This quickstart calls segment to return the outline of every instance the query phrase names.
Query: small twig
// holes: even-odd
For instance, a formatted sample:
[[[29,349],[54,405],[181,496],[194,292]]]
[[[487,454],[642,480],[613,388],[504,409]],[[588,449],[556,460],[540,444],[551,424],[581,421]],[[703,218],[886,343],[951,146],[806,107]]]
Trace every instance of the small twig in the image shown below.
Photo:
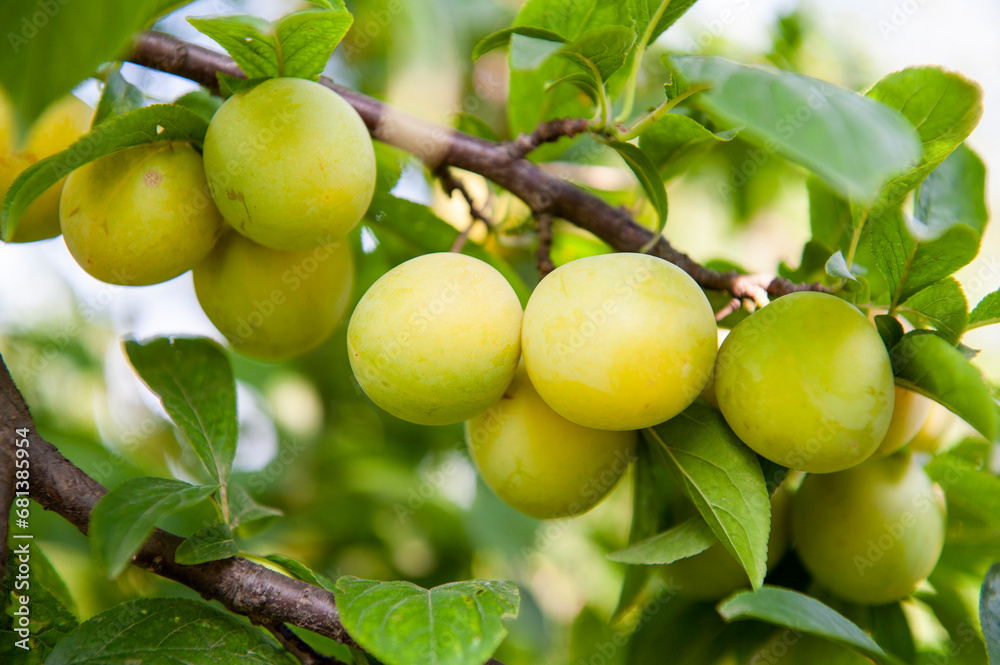
[[[536,216],[538,233],[537,266],[542,279],[555,269],[555,267],[551,259],[551,250],[553,239],[553,220],[551,215],[546,213],[542,213]]]
[[[471,194],[462,182],[453,175],[447,166],[443,166],[435,171],[445,193],[450,196],[457,190],[466,201],[472,219],[466,228],[457,237],[450,250],[452,252],[461,252],[476,222],[481,221],[488,229],[492,229],[492,221],[476,204]]]
[[[742,305],[742,301],[738,298],[733,298],[715,314],[716,322],[722,321],[723,319],[739,310]]]
[[[331,656],[322,655],[316,651],[285,624],[268,625],[268,629],[287,651],[293,655],[304,665],[347,665],[343,662]]]
[[[530,134],[522,133],[514,140],[505,144],[507,152],[512,159],[524,158],[544,143],[554,142],[564,137],[572,137],[580,134],[587,130],[589,121],[582,118],[563,118],[541,123]]]

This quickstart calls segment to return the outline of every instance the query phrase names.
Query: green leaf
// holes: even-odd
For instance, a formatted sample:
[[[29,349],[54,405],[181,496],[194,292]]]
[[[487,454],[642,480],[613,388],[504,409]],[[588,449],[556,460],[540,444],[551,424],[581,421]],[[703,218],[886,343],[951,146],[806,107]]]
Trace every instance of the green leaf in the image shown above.
[[[1000,527],[1000,479],[967,460],[950,453],[944,453],[934,457],[925,468],[929,476],[940,484],[945,492],[949,506],[961,509],[977,517],[987,524]]]
[[[905,333],[902,325],[896,317],[884,314],[880,314],[875,316],[875,325],[887,349],[892,349],[901,340]]]
[[[236,388],[229,360],[217,344],[205,338],[176,338],[160,337],[141,342],[129,340],[124,343],[125,350],[138,375],[160,399],[164,408],[192,446],[213,479],[221,485],[227,484],[235,453],[238,430],[236,410]]]
[[[253,16],[241,15],[206,18],[188,18],[191,25],[220,44],[238,64],[248,79],[283,76],[317,80],[333,52],[353,23],[353,18],[347,10],[317,7],[294,12],[273,23]]]
[[[144,101],[144,96],[141,91],[123,78],[118,67],[112,67],[107,73],[102,92],[92,123],[95,127],[106,120],[141,107]]]
[[[448,252],[460,234],[456,229],[438,217],[427,207],[408,200],[395,197],[381,191],[377,188],[367,215],[379,225],[394,232],[424,252]],[[464,246],[462,252],[486,262],[498,270],[509,282],[523,305],[527,302],[530,292],[523,280],[510,264],[469,240]]]
[[[353,24],[353,16],[345,9],[311,8],[288,14],[278,21],[276,32],[280,53],[279,68],[282,76],[317,80],[337,47]]]
[[[73,87],[92,74],[100,64],[114,59],[127,49],[135,33],[151,25],[154,18],[184,3],[176,0],[105,0],[101,2],[70,2],[40,3],[36,0],[6,0],[0,4],[0,24],[4,29],[4,46],[0,51],[0,87],[6,91],[13,103],[18,123],[23,131],[51,103],[70,92]]]
[[[668,203],[665,187],[657,168],[646,154],[639,148],[629,143],[617,141],[611,141],[606,144],[617,151],[636,176],[658,215],[658,230],[662,230],[666,222],[668,211]]]
[[[989,570],[983,582],[980,598],[980,621],[987,648],[991,665],[995,665],[1000,662],[1000,563],[993,565]]]
[[[898,203],[959,145],[966,139],[978,123],[982,113],[982,92],[977,84],[957,74],[934,67],[913,67],[885,76],[867,92],[867,96],[901,112],[916,128],[922,149],[918,160],[886,183],[880,197],[886,204]]]
[[[745,66],[719,57],[669,56],[668,63],[690,84],[706,84],[712,87],[700,96],[699,105],[725,125],[743,127],[743,135],[813,171],[838,192],[853,199],[872,200],[886,178],[901,171],[919,157],[919,145],[913,128],[900,114],[853,92],[813,78],[764,66]]]
[[[689,165],[702,157],[715,145],[732,140],[736,133],[732,131],[715,134],[699,123],[683,115],[675,113],[668,113],[651,125],[640,137],[639,146],[659,169],[662,177],[668,179],[684,171]]]
[[[893,308],[929,286],[950,275],[973,260],[979,251],[980,237],[975,230],[965,224],[958,224],[948,229],[937,238],[921,241],[915,238],[902,213],[897,207],[886,211],[871,221],[871,244],[876,264],[888,283],[891,295],[891,304]]]
[[[809,196],[810,224],[813,241],[818,242],[830,249],[847,249],[851,241],[853,225],[853,218],[849,202],[834,192],[818,177],[812,175],[807,178],[807,188]]]
[[[661,34],[674,23],[693,5],[696,0],[628,0],[630,14],[634,20],[636,32],[642,37],[649,30],[649,36],[644,42],[648,44],[654,42],[657,38]],[[652,22],[658,12],[660,14],[655,23]]]
[[[896,661],[857,626],[846,618],[820,601],[799,592],[776,587],[766,586],[755,592],[744,591],[736,594],[721,604],[717,609],[726,621],[754,619],[812,634],[842,645],[880,662]]]
[[[336,585],[331,579],[320,573],[315,572],[300,562],[290,557],[278,554],[270,554],[264,558],[286,570],[289,574],[297,579],[330,591],[336,593],[337,590]]]
[[[210,122],[215,113],[224,101],[221,96],[215,95],[204,89],[199,89],[183,95],[174,100],[174,104],[187,108],[194,112],[207,122]]]
[[[984,297],[969,315],[967,328],[971,329],[1000,322],[1000,289]]]
[[[900,602],[869,607],[867,613],[867,627],[874,641],[882,646],[884,650],[907,663],[913,663],[916,659],[916,649],[913,633],[906,615]]]
[[[666,564],[698,554],[715,544],[718,540],[705,520],[697,515],[661,533],[609,554],[609,560],[630,564]]]
[[[223,523],[205,526],[182,542],[178,547],[175,553],[176,562],[183,565],[194,565],[233,557],[239,555],[239,548],[234,540],[230,527]]]
[[[510,135],[515,136],[522,132],[530,132],[542,121],[563,117],[585,117],[590,115],[591,101],[572,86],[558,86],[545,93],[546,85],[575,71],[576,67],[563,59],[548,59],[540,68],[524,71],[515,66],[519,49],[512,46],[510,57],[512,71],[507,106]],[[517,27],[525,26],[542,29],[558,35],[567,41],[573,41],[589,31],[612,26],[632,27],[632,21],[625,3],[618,0],[528,0],[523,6],[514,22]],[[544,146],[532,155],[540,160],[548,152],[562,150],[562,146]]]
[[[631,545],[652,535],[656,531],[660,509],[660,502],[653,461],[647,443],[641,439],[636,451],[636,459],[632,466],[633,470],[633,490],[632,513],[628,542]],[[619,601],[612,618],[612,624],[620,621],[641,599],[642,593],[651,576],[652,570],[644,566],[629,566],[625,570]]]
[[[45,191],[80,166],[122,149],[163,140],[188,141],[201,144],[207,130],[207,122],[187,108],[170,104],[159,104],[140,108],[107,120],[93,129],[64,151],[38,161],[19,175],[7,191],[0,216],[0,239],[6,240],[13,235],[20,217],[30,204]]]
[[[922,223],[920,236],[930,238],[937,237],[956,224],[964,224],[973,228],[982,236],[989,218],[985,197],[985,167],[978,155],[965,145],[959,145],[921,184],[915,205],[914,218]]]
[[[837,250],[827,261],[825,265],[825,270],[826,274],[832,277],[858,282],[857,277],[852,273],[841,251]]]
[[[957,344],[965,330],[968,316],[968,306],[962,286],[951,276],[942,280],[921,291],[906,301],[898,310],[918,326],[933,326],[946,339],[953,344]]]
[[[229,519],[231,528],[244,538],[260,533],[284,513],[274,508],[262,506],[256,502],[241,485],[233,485],[228,488],[227,495],[229,506]]]
[[[585,73],[573,73],[556,80],[547,83],[545,87],[545,92],[549,92],[552,88],[565,83],[573,85],[587,96],[594,104],[598,103],[601,93],[600,82],[595,80],[593,75]]]
[[[937,401],[962,418],[990,440],[994,439],[996,430],[997,408],[979,370],[971,364],[961,352],[941,337],[933,333],[914,331],[905,335],[890,351],[897,384]]]
[[[756,455],[739,440],[716,409],[695,402],[677,417],[652,429],[643,430],[655,453],[659,453],[709,526],[715,536],[746,571],[754,588],[760,588],[766,573],[767,544],[770,525],[770,506],[767,487]]]
[[[174,513],[207,500],[219,488],[215,486],[196,486],[178,480],[146,477],[131,478],[107,493],[95,506],[91,514],[89,533],[94,558],[100,567],[106,570],[110,579],[118,577],[128,566],[132,557],[141,547],[152,532],[157,522]]]
[[[561,47],[560,45],[567,41],[564,37],[552,31],[530,26],[515,26],[492,33],[481,40],[474,48],[472,54],[472,59],[476,60],[492,50],[509,46],[514,36],[519,35],[533,39],[552,43],[550,53],[553,53]],[[531,59],[519,60],[523,56],[518,56],[519,62],[524,62]],[[515,55],[511,53],[512,61]],[[530,70],[534,67],[525,67]]]
[[[175,598],[145,598],[116,605],[90,619],[59,644],[46,661],[46,665],[125,665],[141,663],[148,665],[298,665],[297,661],[259,629],[248,624],[244,619],[199,601]]]
[[[388,665],[410,665],[414,663],[433,663],[437,665],[480,665],[490,658],[507,633],[502,618],[517,616],[519,604],[518,589],[511,582],[480,580],[447,584],[427,590],[407,582],[381,582],[342,576],[336,583],[338,591],[336,598],[341,620],[349,633],[364,649]]]
[[[555,53],[581,65],[587,72],[591,71],[591,65],[598,75],[597,81],[599,85],[606,81],[616,71],[622,67],[628,54],[635,42],[635,32],[629,27],[613,25],[584,32],[572,41],[561,48]]]
[[[223,72],[216,72],[216,77],[219,83],[220,94],[225,98],[250,90],[273,77],[257,77],[249,79],[230,75]]]
[[[0,661],[7,665],[40,665],[59,642],[77,627],[77,621],[72,610],[72,601],[64,583],[37,545],[32,542],[28,544],[29,568],[27,575],[18,570],[20,553],[9,549],[7,564],[2,576],[2,593],[0,597]],[[25,605],[29,608],[30,620],[28,636],[14,631],[23,626],[16,625],[14,610]],[[14,541],[14,547],[22,547],[27,540]],[[20,582],[22,589],[15,589]],[[28,649],[20,648],[19,642]]]

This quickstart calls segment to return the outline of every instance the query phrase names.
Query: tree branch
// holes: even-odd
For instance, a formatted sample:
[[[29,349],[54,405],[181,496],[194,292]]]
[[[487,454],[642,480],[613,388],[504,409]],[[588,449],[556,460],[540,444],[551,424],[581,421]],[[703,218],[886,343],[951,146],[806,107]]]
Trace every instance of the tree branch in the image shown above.
[[[254,623],[271,626],[289,623],[330,638],[341,644],[359,648],[341,623],[333,594],[326,590],[281,574],[240,557],[187,566],[176,563],[174,555],[183,538],[157,528],[133,559],[133,564],[162,577],[176,581],[200,593],[203,598],[218,601],[232,612],[249,617]],[[15,457],[14,429],[28,426],[31,456],[30,497],[46,509],[56,512],[86,535],[92,508],[108,490],[62,456],[56,448],[37,434],[27,408],[1,357],[0,359],[0,462],[11,465]]]
[[[511,143],[494,143],[421,119],[321,77],[320,82],[345,98],[360,115],[374,138],[407,151],[424,161],[433,172],[443,167],[456,167],[482,175],[521,198],[536,215],[546,213],[566,220],[594,234],[619,251],[638,252],[655,237],[653,232],[637,223],[627,211],[612,206],[566,181],[545,172],[523,157],[526,150],[545,142],[585,131],[579,120],[570,119],[544,123],[530,135],[523,135]],[[134,63],[194,80],[212,90],[218,91],[217,72],[243,77],[242,72],[228,56],[182,41],[162,33],[147,31],[140,35],[128,59]],[[742,300],[750,300],[759,305],[774,297],[798,291],[828,291],[821,284],[797,284],[783,278],[740,274],[734,271],[723,273],[707,268],[673,247],[665,238],[660,238],[647,252],[679,266],[705,289],[725,291]]]
[[[331,656],[325,656],[315,651],[312,647],[296,634],[285,624],[278,624],[267,628],[288,652],[295,656],[303,665],[347,665],[341,661]]]
[[[536,253],[536,259],[537,267],[541,277],[543,278],[555,269],[554,265],[551,258],[551,253],[553,238],[553,221],[551,215],[543,213],[536,217],[538,237],[538,247]]]

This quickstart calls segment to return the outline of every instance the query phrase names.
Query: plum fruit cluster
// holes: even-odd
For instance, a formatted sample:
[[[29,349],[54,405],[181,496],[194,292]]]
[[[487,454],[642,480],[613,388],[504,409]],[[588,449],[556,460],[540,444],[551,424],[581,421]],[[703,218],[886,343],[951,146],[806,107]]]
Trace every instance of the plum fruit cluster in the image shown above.
[[[357,225],[372,199],[375,181],[375,154],[366,126],[351,106],[335,92],[315,82],[294,78],[271,79],[227,99],[211,120],[202,150],[181,141],[161,141],[125,149],[84,164],[36,200],[22,217],[11,241],[26,242],[62,235],[72,256],[87,273],[104,282],[129,286],[157,284],[192,270],[198,299],[209,319],[237,351],[261,360],[280,361],[315,348],[333,332],[345,313],[353,285],[353,260],[345,236]],[[0,194],[31,163],[65,149],[88,131],[93,111],[72,96],[48,109],[31,128],[22,148],[13,145],[9,104],[0,104]]]
[[[643,254],[617,253],[585,257],[563,264],[540,281],[522,310],[514,291],[498,271],[483,261],[457,253],[421,255],[390,270],[367,291],[354,311],[348,327],[348,354],[357,383],[378,406],[401,419],[428,426],[464,422],[466,444],[483,481],[509,506],[543,520],[585,513],[607,495],[627,469],[637,443],[637,431],[671,420],[700,398],[717,408],[738,438],[758,455],[793,471],[772,494],[768,570],[792,548],[817,583],[844,599],[871,605],[908,596],[932,571],[943,547],[945,511],[941,493],[906,448],[926,422],[931,401],[895,385],[889,354],[873,323],[856,307],[833,295],[814,292],[793,293],[757,310],[723,337],[705,293],[686,273],[670,263]],[[743,569],[720,543],[660,569],[683,593],[697,599],[718,599],[749,583]],[[693,504],[677,491],[671,514],[679,521],[697,514]]]

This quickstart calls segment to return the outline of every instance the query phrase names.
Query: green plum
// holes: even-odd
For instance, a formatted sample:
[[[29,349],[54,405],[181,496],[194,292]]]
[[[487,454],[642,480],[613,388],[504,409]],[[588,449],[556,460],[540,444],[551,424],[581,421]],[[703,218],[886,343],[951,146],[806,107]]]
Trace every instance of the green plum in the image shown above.
[[[60,204],[60,218],[65,242],[74,258],[89,274],[105,282],[123,285],[149,285],[169,280],[191,269],[210,252],[223,228],[222,218],[207,193],[201,155],[188,143],[162,141],[121,150],[84,165],[70,174],[63,189]]]
[[[645,254],[618,253],[579,259],[553,270],[535,289],[526,307],[522,332],[525,363],[531,381],[543,399],[562,416],[583,426],[612,430],[641,429],[668,420],[693,403],[708,381],[717,349],[715,317],[706,296],[690,276],[671,263]]]
[[[913,440],[921,430],[927,420],[933,401],[917,393],[897,386],[895,390],[895,399],[892,417],[889,428],[880,446],[875,454],[879,456],[885,456],[893,453],[901,449]]]
[[[432,253],[412,259],[387,272],[362,297],[351,318],[348,331],[348,349],[352,370],[362,389],[379,406],[396,417],[419,424],[442,425],[463,422],[487,409],[503,395],[514,376],[520,354],[521,305],[511,286],[499,272],[481,260],[457,253]]]
[[[637,437],[634,431],[619,432],[587,428],[567,420],[551,409],[540,397],[532,385],[522,363],[505,393],[491,408],[466,422],[465,437],[472,457],[484,481],[505,503],[530,516],[540,519],[553,519],[581,514],[592,508],[613,488],[633,458]]]
[[[243,235],[271,249],[299,251],[324,246],[345,236],[361,219],[373,196],[376,171],[374,151],[366,126],[355,110],[338,94],[318,83],[299,78],[276,78],[229,98],[218,110],[210,123],[204,146],[204,164],[213,198],[226,221]]]
[[[66,149],[88,131],[94,112],[90,107],[76,97],[70,95],[49,106],[29,129],[23,146],[18,150],[11,142],[12,127],[7,126],[0,128],[0,201],[5,196],[7,190],[21,172],[38,161]],[[31,242],[51,238],[60,235],[59,202],[61,193],[66,179],[64,178],[48,188],[28,206],[21,216],[15,231],[10,242]],[[5,125],[11,121],[10,111],[0,113],[0,125]],[[4,105],[4,100],[0,99],[0,105]]]
[[[779,298],[738,324],[720,347],[715,370],[715,390],[720,409],[737,436],[760,455],[788,467],[813,473],[835,472],[857,465],[873,454],[888,432],[894,401],[894,383],[890,359],[880,336],[862,313],[852,305],[832,295],[814,292],[799,292]]]
[[[300,355],[316,347],[329,337],[342,319],[350,300],[354,277],[352,253],[346,241],[336,242],[311,251],[291,252],[268,249],[234,232],[228,232],[204,261],[194,268],[193,277],[196,294],[204,312],[237,351],[260,360],[277,361]]]
[[[670,581],[672,587],[677,587],[679,592],[689,598],[701,600],[718,600],[741,588],[750,588],[750,582],[747,574],[742,567],[720,543],[716,543],[702,553],[660,567],[660,574]],[[768,544],[767,567],[770,571],[781,559],[788,549],[789,539],[788,523],[792,493],[790,487],[797,479],[790,478],[775,490],[771,498],[771,524]],[[688,510],[685,516],[697,513],[694,506],[685,500],[685,506]]]
[[[873,459],[843,472],[807,476],[792,502],[792,527],[793,541],[803,564],[816,580],[838,597],[861,604],[884,604],[906,597],[932,572],[943,548],[946,522],[944,501],[940,490],[913,458],[898,456]]]

